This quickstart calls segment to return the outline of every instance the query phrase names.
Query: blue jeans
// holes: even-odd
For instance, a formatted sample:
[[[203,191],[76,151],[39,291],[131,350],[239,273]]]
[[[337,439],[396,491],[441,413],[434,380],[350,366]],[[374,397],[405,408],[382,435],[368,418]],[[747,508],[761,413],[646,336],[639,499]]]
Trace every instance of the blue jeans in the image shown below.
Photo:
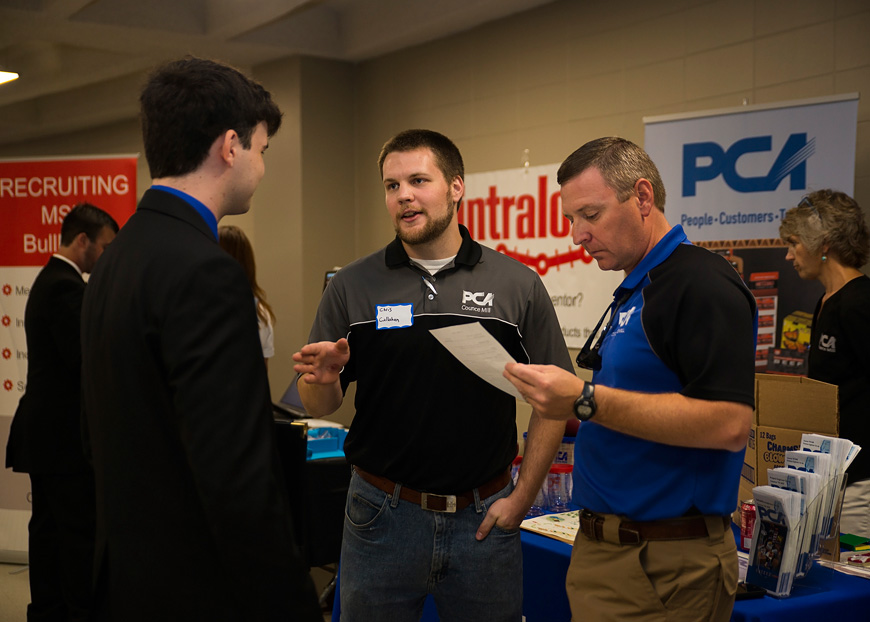
[[[354,473],[349,486],[341,557],[340,600],[342,622],[419,621],[427,594],[433,594],[441,621],[467,621],[518,622],[522,616],[522,556],[519,530],[505,531],[495,527],[483,541],[476,541],[475,534],[489,506],[513,491],[513,483],[488,498],[480,499],[475,492],[475,503],[454,514],[432,512],[399,498],[399,484],[393,494],[388,494],[371,485]]]

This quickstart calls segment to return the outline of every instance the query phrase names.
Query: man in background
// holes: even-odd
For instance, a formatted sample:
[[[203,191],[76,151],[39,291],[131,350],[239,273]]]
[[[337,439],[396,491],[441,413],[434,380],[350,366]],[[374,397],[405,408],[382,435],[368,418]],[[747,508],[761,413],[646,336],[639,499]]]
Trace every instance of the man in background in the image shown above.
[[[629,141],[614,137],[591,141],[566,158],[558,172],[564,214],[572,224],[573,243],[582,245],[603,270],[623,270],[626,278],[615,292],[605,330],[593,347],[597,327],[577,358],[578,365],[595,370],[589,383],[552,366],[507,364],[505,374],[542,416],[561,421],[580,418],[574,457],[574,501],[583,510],[566,581],[574,618],[609,620],[728,621],[737,585],[736,545],[730,527],[754,403],[754,359],[757,318],[754,298],[724,258],[689,243],[680,225],[671,228],[664,216],[665,191],[659,172],[645,151]]]
[[[83,308],[83,395],[96,476],[97,524],[95,619],[134,622],[207,620],[211,622],[322,620],[313,585],[295,544],[289,506],[275,444],[270,394],[250,286],[241,265],[218,246],[217,224],[224,216],[248,212],[254,191],[264,175],[264,152],[281,122],[281,113],[264,88],[232,68],[204,59],[187,58],[163,65],[150,76],[140,96],[144,144],[153,184],[90,280]]]
[[[345,443],[345,455],[355,469],[349,490],[341,559],[340,595],[343,621],[418,621],[427,593],[433,594],[441,620],[519,621],[522,616],[522,561],[519,528],[551,464],[565,428],[563,422],[545,421],[532,413],[520,476],[515,489],[507,471],[517,453],[516,399],[474,375],[434,338],[429,329],[479,322],[517,361],[558,364],[567,373],[573,369],[552,304],[537,274],[524,265],[475,242],[458,220],[456,206],[464,195],[464,165],[458,148],[446,137],[430,130],[407,130],[385,143],[379,158],[387,209],[397,234],[388,246],[339,270],[327,286],[307,345],[294,355],[300,393],[308,413],[325,416],[337,410],[351,381],[357,381],[356,413]]]
[[[6,466],[30,475],[32,511],[29,527],[28,559],[31,600],[27,612],[28,621],[82,621],[89,620],[95,525],[94,488],[93,472],[83,453],[81,417],[81,368],[80,325],[83,294],[86,286],[82,274],[91,272],[100,256],[118,231],[118,225],[108,213],[88,203],[80,203],[72,208],[63,220],[59,248],[38,275],[31,288],[25,310],[25,328],[28,356],[27,385],[12,422],[6,453]]]

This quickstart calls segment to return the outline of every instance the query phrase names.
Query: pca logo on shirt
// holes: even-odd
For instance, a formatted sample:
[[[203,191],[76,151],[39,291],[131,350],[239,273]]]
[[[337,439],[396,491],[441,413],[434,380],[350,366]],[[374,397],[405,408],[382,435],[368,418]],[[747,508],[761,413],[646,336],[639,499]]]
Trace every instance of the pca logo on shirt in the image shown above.
[[[491,313],[493,304],[494,294],[483,292],[472,292],[464,290],[462,296],[462,310],[467,311],[472,311],[480,313]]]
[[[618,324],[620,328],[624,328],[629,322],[632,315],[635,311],[637,307],[633,306],[625,312],[620,312],[619,315]]]
[[[824,334],[822,334],[819,340],[819,349],[823,351],[832,353],[836,353],[836,337]]]

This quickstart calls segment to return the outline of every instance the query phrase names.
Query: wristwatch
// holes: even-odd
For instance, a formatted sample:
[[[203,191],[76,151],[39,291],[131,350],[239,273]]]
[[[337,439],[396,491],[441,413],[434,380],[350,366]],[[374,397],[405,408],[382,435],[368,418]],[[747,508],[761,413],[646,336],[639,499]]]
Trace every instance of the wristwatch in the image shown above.
[[[595,387],[592,383],[586,382],[581,394],[574,402],[574,413],[578,420],[582,422],[591,419],[596,412],[597,406],[594,395],[594,391]]]

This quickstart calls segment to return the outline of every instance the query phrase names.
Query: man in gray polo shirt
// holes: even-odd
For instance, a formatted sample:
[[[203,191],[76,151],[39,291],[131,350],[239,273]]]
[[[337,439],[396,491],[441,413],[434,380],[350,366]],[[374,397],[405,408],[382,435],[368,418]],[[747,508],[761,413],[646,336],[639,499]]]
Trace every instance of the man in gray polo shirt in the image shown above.
[[[521,475],[515,489],[507,472],[517,450],[515,399],[475,376],[435,340],[429,329],[479,321],[517,361],[549,363],[574,371],[551,302],[537,274],[523,265],[475,242],[458,222],[456,206],[464,194],[464,170],[460,152],[448,138],[429,130],[408,130],[387,141],[379,157],[387,208],[398,236],[388,246],[341,269],[327,286],[307,345],[294,355],[303,403],[310,414],[324,417],[339,408],[349,383],[357,380],[356,413],[344,449],[354,469],[348,497],[340,576],[342,617],[351,620],[418,620],[426,596],[433,593],[441,619],[521,620],[522,574],[519,527],[544,479],[564,431],[564,422],[551,423],[532,413]]]

